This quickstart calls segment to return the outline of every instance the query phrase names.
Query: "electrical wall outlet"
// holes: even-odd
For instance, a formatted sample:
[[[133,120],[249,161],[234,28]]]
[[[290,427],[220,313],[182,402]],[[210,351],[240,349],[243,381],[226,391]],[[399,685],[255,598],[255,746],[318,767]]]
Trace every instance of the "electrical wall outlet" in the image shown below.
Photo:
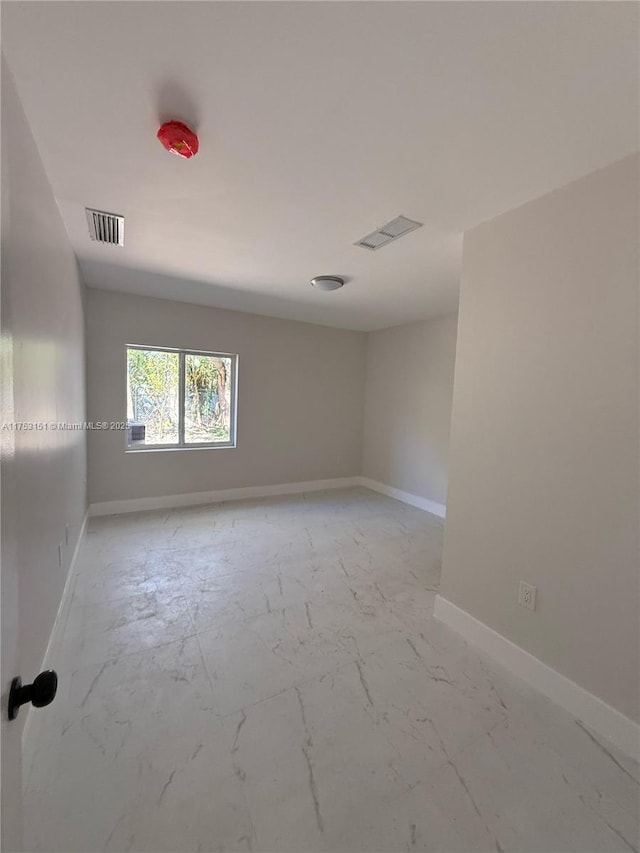
[[[536,595],[537,591],[536,587],[520,580],[519,586],[518,603],[522,606],[533,611],[536,607]]]

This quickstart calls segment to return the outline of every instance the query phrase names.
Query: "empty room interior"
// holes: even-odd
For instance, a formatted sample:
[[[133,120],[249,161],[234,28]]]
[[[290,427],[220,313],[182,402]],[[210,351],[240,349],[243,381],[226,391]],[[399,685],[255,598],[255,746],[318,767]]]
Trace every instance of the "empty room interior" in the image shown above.
[[[53,853],[224,853],[490,853],[620,853],[640,850],[640,189],[639,4],[635,2],[102,2],[1,2],[2,444],[2,851]]]

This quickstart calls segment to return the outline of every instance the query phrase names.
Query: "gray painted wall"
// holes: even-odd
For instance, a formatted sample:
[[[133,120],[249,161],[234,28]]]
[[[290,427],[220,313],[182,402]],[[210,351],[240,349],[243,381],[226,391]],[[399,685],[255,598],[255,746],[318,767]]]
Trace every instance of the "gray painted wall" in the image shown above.
[[[365,476],[396,488],[446,505],[447,493],[449,439],[457,329],[457,313],[431,320],[369,333],[363,451],[363,472]]]
[[[638,434],[638,157],[628,158],[484,224],[465,235],[451,437],[451,464],[441,592],[443,596],[631,718],[640,719],[639,681],[640,661]],[[515,603],[520,578],[538,587],[538,609],[531,613]]]
[[[122,432],[92,432],[89,436],[89,468],[90,502],[98,502],[360,475],[366,344],[366,334],[171,301],[88,288],[87,293],[87,391],[88,419],[94,421],[120,421],[126,418],[126,344],[139,344],[238,353],[238,413],[237,448],[126,453]]]

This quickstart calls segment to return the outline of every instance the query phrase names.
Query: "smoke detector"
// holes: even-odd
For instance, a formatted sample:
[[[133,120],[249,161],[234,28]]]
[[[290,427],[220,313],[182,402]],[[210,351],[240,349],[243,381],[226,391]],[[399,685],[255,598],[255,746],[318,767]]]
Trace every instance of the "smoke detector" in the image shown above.
[[[180,121],[172,120],[161,125],[157,133],[157,137],[165,149],[181,157],[188,159],[196,155],[199,149],[199,141],[197,135],[186,125]]]
[[[357,241],[353,244],[369,250],[374,251],[403,236],[418,228],[422,227],[422,223],[410,219],[401,215]]]
[[[119,215],[114,214],[87,208],[85,208],[89,231],[89,236],[94,241],[114,245],[124,246],[124,217]]]
[[[311,285],[320,290],[327,291],[333,291],[342,288],[345,282],[343,278],[336,276],[324,275],[326,276],[318,276],[311,279]]]

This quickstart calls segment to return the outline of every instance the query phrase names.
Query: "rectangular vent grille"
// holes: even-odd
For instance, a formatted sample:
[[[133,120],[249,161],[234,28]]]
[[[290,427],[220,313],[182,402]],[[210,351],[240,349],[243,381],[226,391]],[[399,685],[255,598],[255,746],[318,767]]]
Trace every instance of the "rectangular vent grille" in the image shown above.
[[[357,241],[354,245],[362,247],[369,250],[374,251],[406,234],[421,227],[423,224],[401,215]]]
[[[106,212],[85,208],[86,212],[90,238],[95,241],[112,245],[124,246],[124,217]]]

